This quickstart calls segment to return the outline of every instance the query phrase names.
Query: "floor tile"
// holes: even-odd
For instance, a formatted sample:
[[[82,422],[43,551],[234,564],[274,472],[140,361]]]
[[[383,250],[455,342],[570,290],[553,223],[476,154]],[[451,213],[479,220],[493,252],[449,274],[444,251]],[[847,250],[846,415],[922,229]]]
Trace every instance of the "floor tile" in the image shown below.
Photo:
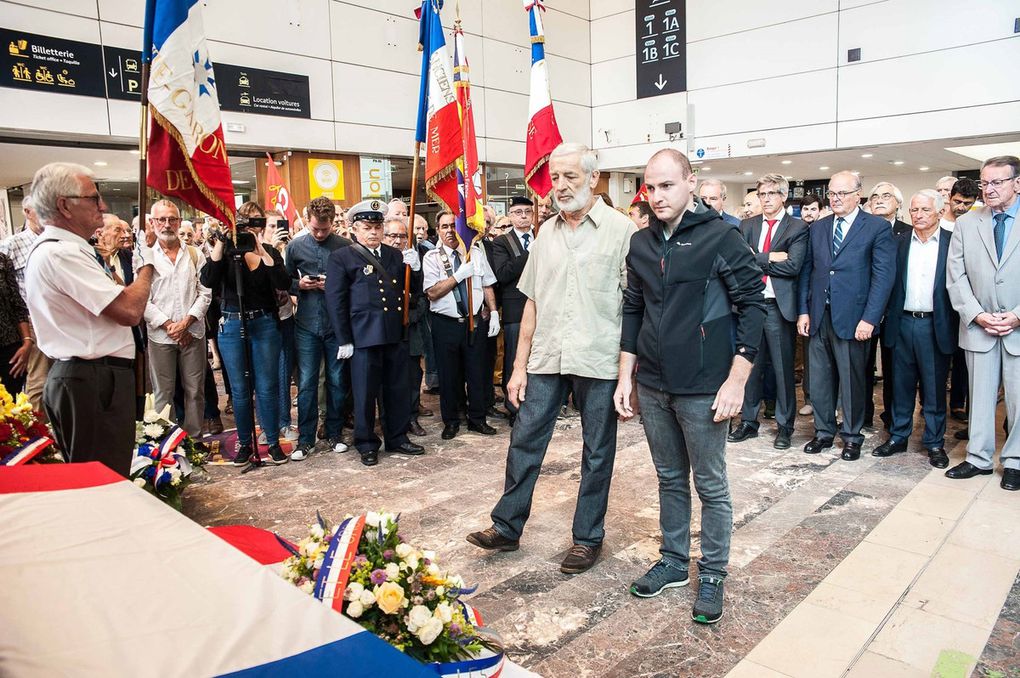
[[[996,555],[964,548],[952,544],[948,544],[937,553],[906,597],[904,602],[919,609],[973,625],[990,631],[993,627],[1020,568],[1020,553],[1013,559],[1006,559]]]
[[[899,599],[900,594],[879,595],[872,593],[865,593],[834,585],[827,580],[822,582],[805,598],[804,602],[836,611],[873,624],[876,628],[894,607]]]
[[[735,666],[726,676],[726,678],[788,678],[786,674],[781,673],[759,664],[744,659]]]
[[[952,520],[907,510],[898,506],[879,523],[866,538],[867,542],[881,544],[930,557],[943,543],[955,524]]]
[[[949,538],[949,543],[972,549],[996,554],[1006,558],[1012,558],[1020,554],[1020,501],[1015,507],[979,499],[964,515]]]
[[[890,595],[899,596],[905,591],[927,561],[925,556],[880,544],[864,541],[828,575],[825,582],[853,590],[880,596]]]
[[[974,659],[975,664],[989,636],[989,631],[968,624],[906,606],[900,606],[867,649],[888,658],[897,660],[918,670],[930,673],[937,666],[940,656],[944,651],[959,652]]]
[[[898,661],[870,652],[864,652],[847,674],[845,678],[930,678],[930,672],[924,671]]]
[[[933,469],[930,473],[922,479],[921,484],[935,485],[952,488],[975,495],[982,491],[994,476],[978,476],[968,479],[951,479],[945,476],[945,470],[941,469]],[[958,463],[956,459],[951,459],[950,467]]]
[[[952,487],[943,486],[939,484],[922,482],[907,494],[897,507],[914,511],[920,513],[955,520],[959,518],[974,499],[974,493]]]

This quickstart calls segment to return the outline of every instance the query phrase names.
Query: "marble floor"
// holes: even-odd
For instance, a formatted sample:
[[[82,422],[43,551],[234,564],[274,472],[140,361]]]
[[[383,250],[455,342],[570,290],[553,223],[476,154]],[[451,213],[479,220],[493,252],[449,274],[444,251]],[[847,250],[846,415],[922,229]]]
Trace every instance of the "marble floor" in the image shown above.
[[[595,568],[576,577],[559,573],[558,565],[570,545],[570,526],[579,479],[580,419],[572,416],[559,422],[534,496],[533,513],[517,553],[487,553],[465,542],[466,533],[489,526],[488,513],[501,492],[508,435],[506,423],[497,420],[498,436],[464,432],[452,441],[440,440],[438,418],[424,419],[426,456],[383,455],[375,468],[362,467],[355,454],[319,453],[304,461],[242,475],[232,466],[209,467],[209,478],[192,486],[185,498],[185,513],[203,525],[252,524],[297,540],[318,511],[332,519],[367,510],[400,511],[405,539],[440,553],[441,564],[479,586],[471,601],[503,639],[512,660],[543,676],[761,676],[1020,676],[1020,495],[999,489],[999,475],[952,482],[930,466],[914,440],[908,452],[878,460],[868,454],[885,436],[869,435],[862,460],[844,463],[834,452],[809,457],[799,450],[811,435],[810,417],[800,418],[791,451],[772,449],[773,422],[765,421],[760,438],[728,446],[727,457],[734,508],[734,527],[725,617],[710,628],[689,621],[694,588],[672,589],[651,600],[630,596],[627,586],[656,560],[659,543],[656,481],[642,429],[636,421],[621,425],[602,556]],[[963,459],[964,444],[952,439],[955,421],[948,432],[951,464]],[[692,552],[698,553],[699,519],[696,499]],[[439,409],[434,397],[424,396],[425,405]]]

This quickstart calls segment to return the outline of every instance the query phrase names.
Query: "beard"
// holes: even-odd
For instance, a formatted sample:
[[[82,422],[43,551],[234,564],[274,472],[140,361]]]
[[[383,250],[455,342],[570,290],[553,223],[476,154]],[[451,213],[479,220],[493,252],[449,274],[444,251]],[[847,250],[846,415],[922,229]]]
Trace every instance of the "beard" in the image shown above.
[[[574,196],[566,200],[561,201],[553,194],[553,201],[558,210],[570,213],[577,212],[584,208],[588,204],[592,197],[593,192],[590,186],[584,185],[581,189],[576,192]]]

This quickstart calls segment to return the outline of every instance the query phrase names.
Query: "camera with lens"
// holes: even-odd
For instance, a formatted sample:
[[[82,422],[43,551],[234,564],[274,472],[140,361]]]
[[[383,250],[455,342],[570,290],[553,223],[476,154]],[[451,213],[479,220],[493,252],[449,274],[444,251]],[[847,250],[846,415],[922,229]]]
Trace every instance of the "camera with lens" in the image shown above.
[[[264,229],[266,226],[266,217],[239,217],[236,223],[236,233],[234,249],[241,252],[252,252],[256,250],[256,243],[254,234],[249,229]]]

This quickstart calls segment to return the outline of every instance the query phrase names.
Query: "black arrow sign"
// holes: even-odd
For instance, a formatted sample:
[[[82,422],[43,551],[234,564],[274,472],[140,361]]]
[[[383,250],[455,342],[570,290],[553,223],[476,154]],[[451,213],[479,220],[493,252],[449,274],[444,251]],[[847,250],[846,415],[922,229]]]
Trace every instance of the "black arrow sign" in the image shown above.
[[[637,99],[686,91],[686,29],[685,0],[635,0],[635,47],[637,75]]]

